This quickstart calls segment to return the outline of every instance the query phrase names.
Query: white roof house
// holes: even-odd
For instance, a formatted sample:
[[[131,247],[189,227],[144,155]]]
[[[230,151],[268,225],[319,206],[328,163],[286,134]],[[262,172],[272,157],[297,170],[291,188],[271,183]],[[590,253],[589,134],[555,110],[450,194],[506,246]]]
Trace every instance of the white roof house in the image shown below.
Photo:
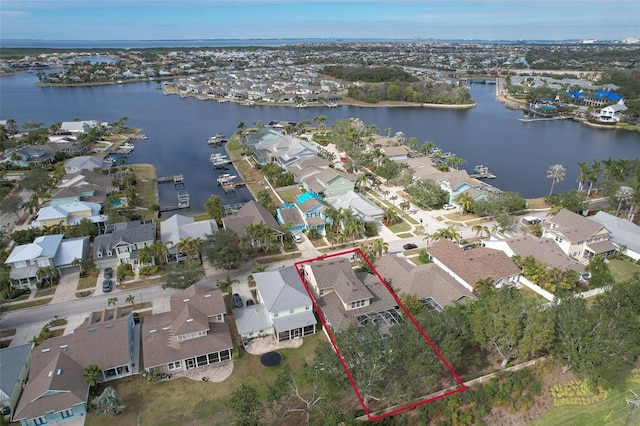
[[[98,223],[105,222],[109,216],[100,214],[101,208],[101,204],[90,202],[76,201],[72,203],[46,206],[39,210],[37,218],[32,222],[31,227],[49,226],[55,223],[63,224],[68,226],[72,226],[80,223],[83,219],[87,219],[94,223]]]
[[[88,132],[91,128],[101,125],[106,128],[110,127],[108,122],[100,122],[96,120],[84,120],[82,121],[62,122],[60,127],[60,131],[64,132],[77,133],[84,133]]]
[[[619,218],[608,213],[601,211],[595,215],[588,218],[599,223],[607,228],[610,232],[610,241],[617,245],[618,247],[622,246],[626,247],[624,254],[636,260],[640,260],[640,227],[634,224],[627,219]]]
[[[105,167],[105,163],[103,159],[93,156],[78,156],[67,160],[64,164],[66,174],[74,174],[82,170],[93,170],[97,168],[101,169]]]
[[[349,209],[359,216],[365,222],[370,222],[381,219],[384,213],[384,211],[379,207],[362,195],[353,191],[348,191],[347,193],[328,200],[331,205],[336,209],[342,208],[345,209]]]
[[[196,221],[193,217],[184,216],[179,214],[176,214],[160,223],[160,239],[164,244],[171,243],[169,250],[170,255],[176,255],[176,245],[180,240],[189,238],[194,239],[200,238],[205,239],[207,235],[212,234],[218,230],[218,226],[215,220]]]

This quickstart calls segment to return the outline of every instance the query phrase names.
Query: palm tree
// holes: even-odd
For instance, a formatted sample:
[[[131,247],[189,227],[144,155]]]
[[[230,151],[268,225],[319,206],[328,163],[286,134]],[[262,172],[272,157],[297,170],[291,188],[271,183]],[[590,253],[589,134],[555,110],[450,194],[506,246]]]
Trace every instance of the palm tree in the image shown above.
[[[357,190],[362,193],[366,188],[369,181],[367,175],[365,174],[360,174],[356,179],[354,185]]]
[[[229,291],[234,283],[238,283],[241,282],[237,279],[233,278],[229,275],[227,274],[224,280],[217,280],[216,284],[217,284],[218,288],[225,293],[229,293]]]
[[[152,247],[150,246],[146,246],[138,252],[138,255],[137,260],[139,265],[143,266],[148,264],[152,262],[153,260]]]
[[[387,242],[386,242],[382,239],[378,238],[372,242],[370,246],[371,252],[375,257],[380,257],[383,253],[387,253],[388,251],[389,246]]]
[[[85,382],[89,384],[90,387],[95,387],[98,381],[104,378],[101,368],[96,364],[92,364],[85,368],[83,375],[83,378]]]
[[[115,307],[118,301],[118,298],[116,297],[109,297],[107,301],[109,306],[113,305]]]
[[[173,243],[169,241],[167,243],[163,243],[161,240],[157,240],[150,246],[154,255],[158,260],[160,266],[166,263],[168,252],[169,254],[169,246],[173,246]]]
[[[549,167],[547,174],[547,178],[552,180],[551,190],[549,195],[553,194],[553,190],[556,183],[564,180],[566,176],[566,168],[560,164],[556,164]]]
[[[383,130],[386,132],[387,132],[387,137],[390,137],[391,131],[392,133],[392,128],[390,127],[388,127]]]
[[[250,286],[254,284],[255,284],[255,279],[253,274],[263,272],[268,268],[268,265],[258,265],[253,268],[250,275],[247,278],[248,282]]]
[[[396,195],[392,195],[390,198],[390,199],[392,202],[395,207],[395,202],[398,198],[398,196]]]
[[[467,192],[464,192],[460,193],[454,197],[453,201],[460,206],[460,214],[462,214],[470,211],[473,205],[474,201],[471,197]]]
[[[42,283],[42,280],[46,281],[48,286],[52,285],[53,280],[57,275],[57,269],[52,266],[47,266],[45,267],[39,267],[36,271],[36,276]]]
[[[579,176],[577,177],[576,181],[578,184],[578,189],[577,189],[579,192],[584,190],[584,184],[587,179],[588,179],[589,171],[589,167],[586,162],[579,162],[578,165],[580,172]]]
[[[473,225],[472,230],[476,233],[476,237],[478,237],[478,235],[481,239],[485,232],[488,234],[486,235],[490,235],[489,227],[481,225]]]
[[[487,294],[495,291],[496,290],[492,279],[487,277],[488,278],[484,278],[477,281],[474,287],[474,292],[479,295]]]
[[[413,137],[410,137],[408,141],[408,147],[413,150],[415,151],[417,147],[418,143],[417,138]]]
[[[613,197],[619,202],[616,212],[616,216],[618,215],[620,210],[623,203],[627,204],[634,198],[635,194],[633,188],[626,186],[620,186]]]
[[[237,126],[237,130],[238,130],[241,136],[246,127],[245,123],[244,121],[240,121]]]
[[[400,208],[403,212],[406,216],[406,214],[410,207],[410,202],[406,200],[404,200],[400,202],[399,206]]]
[[[591,168],[588,174],[589,188],[587,193],[587,197],[589,197],[591,193],[593,186],[597,181],[600,173],[601,171],[601,164],[599,161],[593,160],[591,166]]]
[[[125,300],[126,303],[130,303],[132,308],[135,302],[135,296],[129,294]]]
[[[175,245],[175,246],[177,253],[185,253],[186,256],[189,260],[191,257],[192,245],[192,241],[191,237],[187,237],[185,238],[180,238],[180,239]]]

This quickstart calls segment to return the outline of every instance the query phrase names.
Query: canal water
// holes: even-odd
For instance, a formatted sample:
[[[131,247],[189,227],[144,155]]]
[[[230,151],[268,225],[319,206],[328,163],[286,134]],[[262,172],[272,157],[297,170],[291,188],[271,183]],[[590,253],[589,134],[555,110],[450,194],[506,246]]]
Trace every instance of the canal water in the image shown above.
[[[367,124],[375,124],[382,132],[390,127],[393,133],[401,131],[408,137],[416,137],[419,142],[432,141],[439,147],[467,160],[462,167],[470,171],[477,165],[485,165],[497,178],[488,182],[501,189],[518,192],[528,198],[547,195],[552,182],[545,176],[550,164],[563,164],[567,169],[566,179],[555,186],[555,192],[576,188],[576,179],[579,173],[577,163],[583,161],[640,157],[640,134],[613,129],[599,129],[568,120],[520,123],[521,112],[508,110],[495,99],[495,85],[471,85],[471,93],[478,106],[469,110],[458,110],[396,107],[392,108],[343,106],[336,108],[317,107],[299,108],[272,106],[249,107],[233,103],[220,103],[163,94],[153,82],[70,88],[35,86],[36,74],[26,73],[0,77],[0,119],[14,118],[19,124],[30,120],[50,125],[55,122],[79,119],[93,119],[110,122],[126,115],[129,126],[142,128],[149,140],[136,143],[136,150],[128,158],[128,163],[150,163],[156,165],[159,176],[183,173],[193,212],[202,211],[203,202],[212,194],[220,195],[226,204],[245,202],[251,198],[247,189],[241,189],[228,198],[215,182],[219,172],[214,170],[209,162],[210,153],[224,151],[223,147],[212,149],[206,143],[209,137],[219,132],[230,135],[237,129],[238,123],[243,122],[249,127],[261,120],[266,123],[273,120],[301,121],[323,115],[328,116],[327,125],[344,118],[357,117]],[[161,205],[177,204],[176,191],[171,184],[160,185]],[[237,174],[233,169],[224,173]]]

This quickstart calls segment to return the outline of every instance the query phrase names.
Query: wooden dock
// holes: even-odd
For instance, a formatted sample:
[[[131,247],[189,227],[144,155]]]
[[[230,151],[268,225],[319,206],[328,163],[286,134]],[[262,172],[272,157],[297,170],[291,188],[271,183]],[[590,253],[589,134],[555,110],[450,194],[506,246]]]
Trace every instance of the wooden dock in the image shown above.
[[[469,177],[479,179],[492,179],[496,178],[496,176],[488,171],[488,167],[482,165],[478,165],[474,167],[474,172],[476,173],[470,174],[469,173]]]
[[[170,175],[157,177],[155,180],[157,184],[166,183],[174,183],[174,185],[184,185],[184,177],[181,173],[176,175]]]

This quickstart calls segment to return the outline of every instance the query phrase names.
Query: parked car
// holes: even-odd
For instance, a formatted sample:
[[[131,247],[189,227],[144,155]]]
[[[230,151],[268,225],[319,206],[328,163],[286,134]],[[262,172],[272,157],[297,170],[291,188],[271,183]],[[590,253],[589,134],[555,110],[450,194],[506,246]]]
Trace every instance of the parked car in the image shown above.
[[[403,245],[403,249],[406,250],[416,249],[418,246],[416,244],[410,243],[408,243]]]
[[[111,267],[106,267],[108,268],[105,268],[103,275],[105,279],[109,279],[112,278],[112,274],[113,272]]]
[[[449,204],[444,204],[442,208],[446,210],[451,210],[456,208],[456,206]]]
[[[236,293],[235,292],[232,296],[234,305],[235,308],[239,308],[243,307],[243,303],[242,299],[240,295]]]
[[[246,306],[253,306],[255,304],[254,301],[255,300],[250,299],[246,301]]]
[[[111,279],[104,279],[102,285],[102,291],[106,293],[106,292],[110,292],[112,289],[112,283]]]
[[[300,244],[298,243],[302,243],[302,238],[300,234],[294,234],[293,238],[295,243]]]

